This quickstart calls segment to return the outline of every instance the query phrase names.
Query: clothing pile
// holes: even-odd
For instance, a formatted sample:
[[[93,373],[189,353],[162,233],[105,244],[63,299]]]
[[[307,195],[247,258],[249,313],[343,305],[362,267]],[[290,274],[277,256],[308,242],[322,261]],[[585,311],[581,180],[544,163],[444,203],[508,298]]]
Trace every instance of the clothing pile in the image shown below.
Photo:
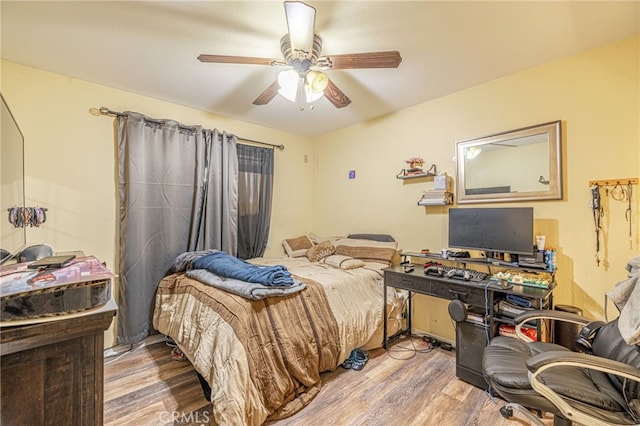
[[[620,311],[618,322],[618,326],[620,333],[628,345],[640,344],[640,255],[631,259],[627,264],[625,268],[629,273],[627,279],[618,283],[613,290],[605,293],[607,298],[611,300]]]
[[[221,251],[215,250],[184,252],[177,257],[171,270],[172,273],[187,271],[186,275],[203,283],[229,292],[251,300],[259,300],[269,297],[290,295],[298,292],[306,288],[305,284],[291,276],[290,272],[283,265],[269,266],[254,265]]]

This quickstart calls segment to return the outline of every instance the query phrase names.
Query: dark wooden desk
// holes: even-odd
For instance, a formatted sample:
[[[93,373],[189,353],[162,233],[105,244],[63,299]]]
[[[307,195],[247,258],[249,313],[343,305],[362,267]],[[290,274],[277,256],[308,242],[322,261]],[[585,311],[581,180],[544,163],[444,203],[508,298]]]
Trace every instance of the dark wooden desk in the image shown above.
[[[510,319],[497,317],[494,307],[496,302],[510,294],[531,300],[531,306],[540,309],[552,309],[553,285],[549,289],[519,285],[514,285],[509,288],[503,288],[499,283],[491,281],[467,281],[457,278],[450,278],[433,275],[425,275],[422,265],[415,265],[413,272],[404,272],[403,266],[388,267],[384,271],[384,317],[383,346],[386,350],[389,338],[387,334],[387,287],[391,287],[409,291],[407,322],[407,328],[399,333],[411,333],[412,309],[411,292],[417,293],[449,300],[459,299],[467,305],[485,308],[488,312],[488,320],[485,326],[462,322],[456,328],[456,372],[459,377],[483,388],[484,381],[481,369],[481,354],[475,352],[486,345],[486,336],[493,338],[497,332],[497,322],[503,322],[510,323]],[[538,327],[538,336],[541,337],[541,326],[539,322]],[[470,351],[474,353],[469,357]]]
[[[0,398],[1,424],[13,425],[103,425],[103,375],[104,331],[110,326],[117,308],[113,300],[101,308],[52,321],[0,328],[1,379],[1,394]]]

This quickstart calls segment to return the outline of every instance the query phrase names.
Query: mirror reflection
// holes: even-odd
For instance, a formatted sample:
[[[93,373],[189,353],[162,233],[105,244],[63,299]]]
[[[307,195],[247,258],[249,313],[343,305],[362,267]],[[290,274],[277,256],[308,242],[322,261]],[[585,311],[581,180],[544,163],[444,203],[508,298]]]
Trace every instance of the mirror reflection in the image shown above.
[[[24,141],[23,136],[6,103],[4,97],[0,93],[1,107],[0,126],[1,130],[0,145],[0,172],[1,176],[0,201],[1,212],[0,219],[0,263],[6,262],[22,248],[26,245],[26,228],[22,227],[16,228],[9,223],[7,211],[13,207],[24,207],[25,203],[24,182]]]
[[[560,122],[558,121],[457,143],[458,203],[529,200],[542,199],[561,199],[560,150]]]

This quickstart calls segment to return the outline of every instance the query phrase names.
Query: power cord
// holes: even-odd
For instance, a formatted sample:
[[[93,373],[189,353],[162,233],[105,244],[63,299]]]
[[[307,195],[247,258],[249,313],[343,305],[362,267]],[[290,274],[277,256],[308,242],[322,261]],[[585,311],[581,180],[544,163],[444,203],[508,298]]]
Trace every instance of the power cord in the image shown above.
[[[130,344],[128,349],[126,349],[121,352],[114,352],[109,354],[105,354],[104,357],[106,359],[110,359],[110,360],[109,361],[104,363],[104,365],[108,365],[117,361],[123,357],[128,353],[132,352],[134,349],[134,345]],[[113,358],[115,359],[111,359],[109,358]]]
[[[487,321],[490,321],[489,308],[488,303],[489,305],[488,289],[491,283],[489,281],[484,287],[484,292],[485,304],[484,309],[485,307],[485,321],[484,328],[486,341],[486,345],[489,345],[490,340],[489,329],[490,323],[487,323]]]
[[[387,349],[387,354],[390,358],[398,360],[408,360],[414,358],[418,354],[424,354],[432,352],[436,348],[429,344],[428,348],[422,349],[418,349],[415,343],[415,339],[419,339],[424,341],[424,337],[420,337],[412,335],[409,335],[409,342],[411,345],[411,347],[402,346],[397,344]],[[397,357],[392,354],[395,352],[410,352],[410,356],[406,357]]]

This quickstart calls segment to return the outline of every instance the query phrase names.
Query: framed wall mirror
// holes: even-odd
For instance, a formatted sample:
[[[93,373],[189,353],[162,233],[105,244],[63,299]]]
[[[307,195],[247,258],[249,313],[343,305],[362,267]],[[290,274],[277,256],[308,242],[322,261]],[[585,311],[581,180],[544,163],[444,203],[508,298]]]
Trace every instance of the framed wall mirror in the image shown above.
[[[26,227],[14,227],[9,221],[7,211],[14,207],[24,208],[25,204],[24,159],[24,137],[18,126],[1,93],[0,95],[0,176],[0,264],[10,261],[20,250],[26,246]]]
[[[555,121],[456,143],[457,163],[457,200],[458,204],[514,201],[562,199],[561,145],[561,121]]]

